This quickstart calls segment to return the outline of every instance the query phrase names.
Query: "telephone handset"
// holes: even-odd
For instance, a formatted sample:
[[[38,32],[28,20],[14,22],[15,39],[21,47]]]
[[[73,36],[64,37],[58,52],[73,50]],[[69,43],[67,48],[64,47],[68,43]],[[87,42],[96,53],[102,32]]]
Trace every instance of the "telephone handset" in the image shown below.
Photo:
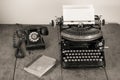
[[[45,36],[49,34],[48,31],[47,27],[42,27],[38,28],[34,28],[20,29],[15,31],[13,37],[13,47],[16,48],[15,55],[16,58],[24,58],[25,56],[24,52],[21,47],[22,43],[25,42],[26,48],[28,50],[41,49],[45,49],[45,43],[41,35],[44,35]]]

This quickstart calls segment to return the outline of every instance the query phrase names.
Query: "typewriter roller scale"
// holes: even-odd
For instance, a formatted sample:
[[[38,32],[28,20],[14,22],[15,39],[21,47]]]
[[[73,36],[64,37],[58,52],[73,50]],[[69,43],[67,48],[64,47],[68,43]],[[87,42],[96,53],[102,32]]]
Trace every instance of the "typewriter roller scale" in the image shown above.
[[[104,49],[104,45],[105,43],[101,29],[102,24],[103,24],[105,24],[105,20],[103,20],[103,23],[102,23],[101,16],[95,15],[94,14],[94,10],[92,6],[81,6],[71,5],[73,6],[68,5],[67,6],[63,6],[63,17],[59,18],[58,19],[56,23],[60,26],[61,42],[60,47],[61,45],[61,63],[63,68],[70,68],[93,67],[105,67],[106,63],[105,65]]]

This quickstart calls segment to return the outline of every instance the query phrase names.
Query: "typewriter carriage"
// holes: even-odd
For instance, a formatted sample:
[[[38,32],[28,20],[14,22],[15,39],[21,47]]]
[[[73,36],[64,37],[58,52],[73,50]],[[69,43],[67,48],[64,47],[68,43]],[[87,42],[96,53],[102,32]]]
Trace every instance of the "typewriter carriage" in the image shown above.
[[[74,26],[78,27],[78,25],[80,26],[81,25],[81,26],[85,25],[88,26],[86,24],[71,25],[69,24],[70,25],[65,25],[63,24],[64,20],[63,22],[63,16],[59,17],[56,17],[55,21],[53,20],[51,20],[52,27],[53,26],[57,26],[55,25],[60,26],[60,30],[68,28],[72,28],[70,27]],[[94,27],[101,29],[102,28],[100,27],[105,25],[105,19],[101,19],[102,17],[102,15],[94,15],[95,19],[95,24],[88,24],[89,26]]]

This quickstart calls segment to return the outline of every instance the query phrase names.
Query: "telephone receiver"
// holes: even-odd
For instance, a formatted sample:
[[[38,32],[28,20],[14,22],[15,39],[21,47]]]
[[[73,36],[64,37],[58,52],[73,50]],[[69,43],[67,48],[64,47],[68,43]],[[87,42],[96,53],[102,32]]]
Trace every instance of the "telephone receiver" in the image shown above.
[[[41,30],[40,31],[41,35],[45,35],[45,36],[49,34],[48,31],[47,27],[43,27],[39,29]]]

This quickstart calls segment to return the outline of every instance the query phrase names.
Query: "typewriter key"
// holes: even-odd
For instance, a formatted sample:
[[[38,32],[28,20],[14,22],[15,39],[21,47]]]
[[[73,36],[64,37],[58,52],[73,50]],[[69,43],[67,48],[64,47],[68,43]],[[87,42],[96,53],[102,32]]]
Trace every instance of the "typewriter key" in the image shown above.
[[[67,59],[63,60],[66,62],[67,62]]]
[[[89,61],[92,61],[92,59],[89,59]]]
[[[87,57],[90,58],[90,56]]]
[[[87,58],[87,56],[84,57]]]
[[[99,59],[99,61],[102,61],[102,59]]]
[[[78,56],[75,57],[78,58]]]
[[[81,58],[81,56],[78,57]]]

